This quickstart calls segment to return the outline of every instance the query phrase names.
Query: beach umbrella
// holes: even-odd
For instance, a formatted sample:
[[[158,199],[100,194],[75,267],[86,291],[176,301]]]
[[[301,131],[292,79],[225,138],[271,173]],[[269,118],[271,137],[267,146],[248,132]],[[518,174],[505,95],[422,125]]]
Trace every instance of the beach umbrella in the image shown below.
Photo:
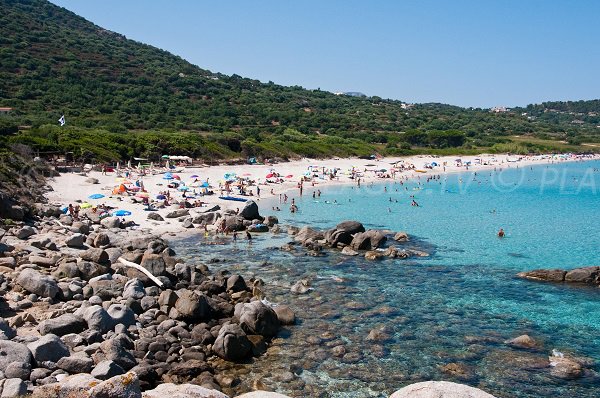
[[[207,188],[209,187],[209,183],[206,181],[201,184],[203,185],[200,185],[200,187]]]
[[[174,179],[181,180],[180,176],[178,175],[174,175],[172,176]]]
[[[177,189],[180,191],[189,191],[190,188],[186,186],[182,186]]]
[[[122,210],[117,210],[112,213],[113,217],[114,216],[120,217],[129,216],[132,214],[130,211]]]
[[[195,175],[191,175],[190,178],[197,178],[200,176],[193,174]]]
[[[100,199],[105,197],[105,195],[101,194],[93,194],[88,197],[90,199]]]
[[[92,204],[88,203],[89,202],[85,202],[80,205],[81,210],[82,209],[86,209],[92,207]]]
[[[168,174],[170,175],[165,174],[163,177],[164,180],[172,180],[174,179],[172,175]]]

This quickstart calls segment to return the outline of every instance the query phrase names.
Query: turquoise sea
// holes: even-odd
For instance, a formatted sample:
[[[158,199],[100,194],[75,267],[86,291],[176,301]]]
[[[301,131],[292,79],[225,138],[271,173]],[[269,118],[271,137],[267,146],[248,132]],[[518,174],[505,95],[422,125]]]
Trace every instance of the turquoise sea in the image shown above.
[[[313,187],[306,187],[302,198],[292,192],[300,211],[294,215],[277,198],[260,200],[262,215],[276,215],[282,224],[327,229],[344,220],[359,220],[367,227],[406,232],[412,237],[411,244],[431,253],[431,257],[372,262],[327,251],[323,257],[308,256],[302,248],[290,253],[277,249],[291,239],[286,233],[258,235],[251,245],[241,242],[207,246],[199,235],[176,243],[176,249],[188,262],[210,262],[211,269],[228,269],[248,277],[255,275],[266,281],[265,291],[270,302],[289,304],[297,313],[300,323],[283,331],[268,354],[243,367],[243,380],[262,379],[269,388],[295,396],[352,397],[384,397],[406,384],[426,380],[448,380],[466,383],[483,389],[499,397],[600,397],[599,366],[593,365],[585,377],[571,381],[554,378],[544,364],[553,349],[589,358],[600,364],[600,292],[598,288],[537,283],[516,278],[516,272],[538,268],[571,268],[599,264],[600,230],[600,161],[506,168],[502,170],[455,174],[428,181],[429,173],[403,184],[389,179],[373,185],[324,187],[320,198],[312,198]],[[526,333],[541,343],[538,350],[521,350],[509,347],[503,341]],[[290,295],[288,286],[306,277],[314,290],[303,296]],[[384,337],[374,341],[366,339],[370,330],[382,327]],[[443,367],[450,363],[459,364],[460,371],[450,372]],[[502,227],[507,236],[500,240],[495,234]],[[237,387],[242,390],[251,388],[243,382]],[[412,195],[420,207],[411,206]],[[343,353],[331,349],[343,345]],[[279,206],[283,211],[272,211],[272,206]]]

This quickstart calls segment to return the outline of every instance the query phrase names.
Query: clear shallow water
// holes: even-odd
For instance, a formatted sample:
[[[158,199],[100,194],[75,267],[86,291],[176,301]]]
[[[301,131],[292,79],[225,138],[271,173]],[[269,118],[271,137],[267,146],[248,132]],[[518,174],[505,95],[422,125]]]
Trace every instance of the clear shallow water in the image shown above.
[[[305,196],[295,198],[301,212],[291,215],[285,206],[264,199],[260,204],[264,214],[275,204],[284,209],[276,213],[281,223],[328,228],[345,219],[357,219],[369,227],[406,231],[433,254],[427,259],[390,260],[374,263],[329,252],[325,257],[309,257],[301,250],[291,254],[274,249],[289,240],[287,234],[265,235],[250,245],[205,246],[198,237],[178,243],[178,252],[192,262],[219,257],[223,262],[210,266],[261,277],[268,283],[266,292],[270,301],[289,303],[296,311],[302,323],[276,339],[270,353],[242,371],[263,379],[269,387],[296,396],[382,397],[405,384],[421,380],[438,379],[466,382],[501,397],[600,396],[600,384],[592,376],[569,382],[550,377],[548,370],[538,368],[553,348],[600,360],[600,317],[598,289],[528,282],[514,277],[517,272],[537,268],[570,268],[597,264],[600,241],[600,171],[600,161],[523,168],[445,176],[438,181],[426,182],[427,175],[403,185],[389,181],[371,186],[352,186],[324,188],[322,196],[313,201],[311,187],[305,188]],[[501,342],[526,332],[544,344],[538,352],[514,350]],[[314,291],[301,297],[289,294],[289,285],[301,278],[310,278]],[[389,339],[384,342],[365,341],[370,329],[385,326]],[[441,367],[452,362],[463,364],[468,371],[461,377],[443,372]],[[340,358],[333,356],[331,348],[342,344],[348,354]],[[320,344],[308,343],[306,338],[331,332]],[[279,379],[277,374],[290,370],[297,375],[293,381]],[[499,240],[495,234],[502,226],[508,237]],[[412,194],[420,207],[409,206]],[[345,279],[336,283],[331,276]]]

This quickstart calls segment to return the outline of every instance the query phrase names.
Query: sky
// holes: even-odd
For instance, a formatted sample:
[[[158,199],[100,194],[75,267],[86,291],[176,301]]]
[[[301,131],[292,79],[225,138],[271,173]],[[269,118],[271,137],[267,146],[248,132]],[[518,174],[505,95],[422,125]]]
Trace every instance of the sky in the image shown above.
[[[553,100],[600,99],[600,0],[563,1],[545,0],[260,0],[251,1],[157,0],[51,0],[56,4],[66,8],[103,27],[175,54],[205,69],[230,75],[235,74],[267,82],[338,92],[354,91],[413,103],[438,102],[468,107],[519,106]]]

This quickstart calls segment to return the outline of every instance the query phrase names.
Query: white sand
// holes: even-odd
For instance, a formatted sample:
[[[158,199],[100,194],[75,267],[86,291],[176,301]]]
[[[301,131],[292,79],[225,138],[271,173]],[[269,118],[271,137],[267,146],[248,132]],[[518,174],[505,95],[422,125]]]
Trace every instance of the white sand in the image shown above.
[[[191,175],[198,175],[201,181],[208,180],[215,194],[198,198],[209,205],[204,207],[189,209],[192,215],[205,210],[217,204],[223,209],[234,209],[243,207],[244,203],[219,199],[220,194],[218,182],[223,180],[224,173],[235,173],[240,177],[246,177],[259,183],[261,198],[270,198],[284,192],[291,198],[299,194],[297,187],[298,182],[311,165],[327,169],[340,168],[342,173],[354,168],[364,174],[360,181],[365,184],[375,181],[387,181],[378,177],[375,172],[363,170],[391,169],[394,162],[403,161],[403,164],[413,164],[417,170],[423,170],[427,173],[408,171],[396,174],[395,178],[413,178],[417,175],[423,176],[466,171],[475,171],[494,168],[523,167],[531,165],[581,160],[574,156],[568,158],[547,156],[523,157],[508,155],[479,155],[477,156],[449,156],[445,157],[419,156],[367,160],[352,158],[320,160],[306,159],[272,165],[246,165],[230,166],[224,165],[187,168],[183,171],[174,173],[180,176],[182,181],[188,184],[192,182]],[[130,197],[112,194],[113,189],[118,185],[116,173],[112,172],[107,175],[93,171],[84,176],[72,173],[65,173],[51,181],[51,185],[54,190],[47,195],[50,202],[63,206],[80,201],[95,204],[103,203],[114,208],[130,211],[132,215],[127,218],[135,221],[142,228],[147,228],[158,234],[178,232],[184,230],[176,219],[166,219],[162,222],[147,220],[148,213],[142,203],[134,204]],[[145,189],[150,195],[150,199],[154,200],[159,192],[167,190],[168,181],[163,179],[163,174],[140,176],[134,171],[129,180],[134,181],[139,178],[143,181]],[[329,185],[357,183],[344,174],[340,174],[336,180],[316,179],[314,188],[309,181],[304,183],[305,195]],[[291,175],[291,178],[285,178],[283,183],[267,183],[265,176],[274,171],[283,177]],[[172,200],[182,200],[182,193],[175,189],[170,189]],[[170,207],[157,210],[164,217],[169,212],[180,207],[172,204]],[[87,199],[91,194],[101,193],[106,197],[97,200]],[[91,184],[84,182],[89,177],[98,178],[100,184]],[[427,170],[424,165],[435,161],[439,166]],[[454,161],[458,158],[462,159],[462,167]],[[256,185],[249,188],[256,196]],[[254,200],[260,205],[260,198],[253,196]],[[231,196],[240,197],[235,189]],[[471,162],[468,168],[464,165]]]

